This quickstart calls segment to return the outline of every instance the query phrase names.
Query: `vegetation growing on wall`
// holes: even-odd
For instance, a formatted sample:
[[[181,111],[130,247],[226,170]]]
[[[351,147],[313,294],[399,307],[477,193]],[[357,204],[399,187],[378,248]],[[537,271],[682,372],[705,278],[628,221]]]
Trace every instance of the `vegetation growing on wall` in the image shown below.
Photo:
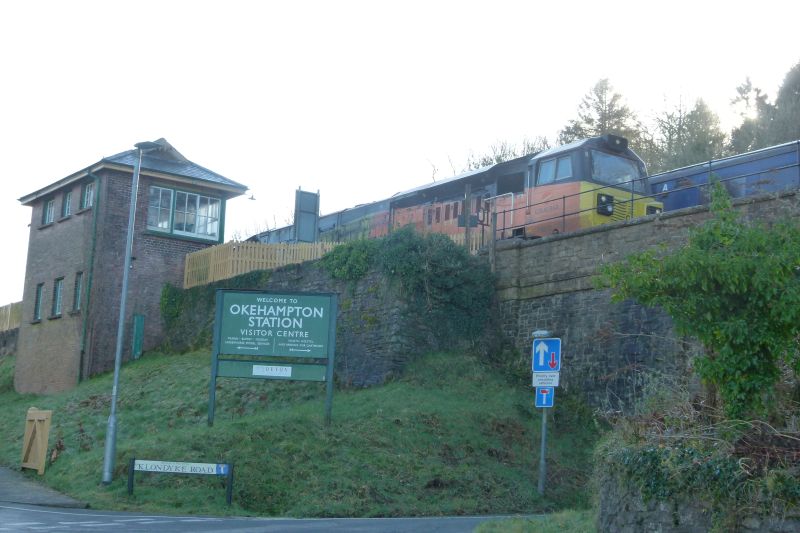
[[[321,260],[322,266],[336,279],[355,281],[361,278],[372,268],[377,268],[389,279],[399,281],[406,296],[415,303],[420,311],[428,314],[441,334],[463,338],[475,338],[482,333],[490,317],[491,305],[494,292],[494,280],[488,265],[483,261],[468,254],[466,250],[444,235],[438,234],[418,235],[410,226],[396,231],[383,239],[355,241],[336,248]]]
[[[165,323],[166,337],[166,349],[181,351],[211,346],[214,313],[208,311],[214,307],[216,290],[223,288],[236,289],[249,289],[256,288],[266,283],[270,277],[270,271],[262,271],[248,272],[239,276],[206,285],[184,289],[167,284],[163,287],[160,302],[161,316]]]
[[[703,380],[719,391],[727,416],[734,418],[763,415],[768,407],[775,404],[774,387],[779,378],[782,365],[786,364],[797,373],[800,369],[800,356],[797,340],[800,335],[800,228],[796,221],[787,221],[768,227],[746,223],[740,220],[723,188],[716,185],[711,206],[714,217],[690,233],[688,244],[675,252],[660,258],[650,251],[628,257],[624,262],[607,266],[602,271],[602,283],[613,288],[615,301],[633,298],[646,305],[662,307],[672,318],[678,331],[696,338],[704,344],[705,354],[696,361],[696,369]]]
[[[631,298],[649,306],[660,306],[670,315],[678,332],[697,338],[703,345],[705,353],[693,362],[698,375],[708,385],[705,399],[662,386],[657,392],[659,400],[618,423],[613,437],[597,450],[597,469],[635,486],[644,500],[672,504],[674,522],[679,522],[678,504],[691,502],[712,510],[714,528],[730,531],[747,516],[781,514],[800,505],[800,436],[796,425],[800,329],[800,228],[796,221],[785,221],[768,226],[748,224],[733,210],[725,189],[717,185],[712,195],[712,218],[691,232],[686,246],[665,256],[647,252],[628,257],[624,262],[602,268],[601,285],[613,288],[615,301]],[[722,411],[716,408],[717,393],[722,401]]]

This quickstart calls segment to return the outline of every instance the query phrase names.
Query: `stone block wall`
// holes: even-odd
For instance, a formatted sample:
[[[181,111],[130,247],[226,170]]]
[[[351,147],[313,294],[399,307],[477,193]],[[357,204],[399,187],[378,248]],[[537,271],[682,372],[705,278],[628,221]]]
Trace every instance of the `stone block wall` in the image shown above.
[[[190,299],[194,305],[184,306],[180,316],[165,333],[170,343],[169,348],[180,351],[195,347],[199,332],[205,343],[210,342],[214,315],[214,290],[223,288],[240,289],[255,289],[278,293],[299,292],[338,294],[337,336],[335,360],[336,380],[345,386],[364,387],[378,384],[401,373],[404,366],[416,355],[444,347],[434,331],[436,325],[431,323],[426,314],[405,299],[396,280],[388,279],[379,272],[371,272],[355,283],[332,279],[317,262],[307,262],[299,265],[291,265],[260,276],[253,273],[201,287],[190,289],[198,297]]]
[[[0,331],[0,357],[16,354],[17,346],[18,328],[8,330]]]
[[[665,253],[686,242],[690,229],[706,220],[710,215],[706,207],[695,207],[661,215],[602,226],[563,236],[553,236],[531,241],[517,240],[498,242],[496,253],[497,291],[502,332],[522,358],[530,359],[533,330],[545,330],[562,339],[562,387],[580,391],[592,405],[617,410],[626,408],[641,392],[643,371],[660,372],[674,376],[686,375],[693,356],[700,349],[694,341],[676,336],[670,319],[662,310],[645,308],[633,302],[612,303],[609,290],[595,290],[592,280],[600,265],[621,260],[630,254],[648,249],[661,250]],[[746,219],[768,222],[800,214],[800,200],[794,192],[738,200],[735,205]]]
[[[633,484],[625,483],[609,472],[602,472],[599,478],[598,494],[599,498],[599,508],[597,520],[597,531],[601,533],[632,533],[649,532],[672,533],[704,533],[710,531],[738,531],[742,533],[786,533],[800,531],[800,512],[796,511],[782,516],[769,516],[749,515],[739,516],[735,528],[725,527],[731,524],[714,524],[712,507],[705,502],[695,499],[686,494],[681,502],[644,501],[641,494]],[[725,510],[731,512],[736,510]]]

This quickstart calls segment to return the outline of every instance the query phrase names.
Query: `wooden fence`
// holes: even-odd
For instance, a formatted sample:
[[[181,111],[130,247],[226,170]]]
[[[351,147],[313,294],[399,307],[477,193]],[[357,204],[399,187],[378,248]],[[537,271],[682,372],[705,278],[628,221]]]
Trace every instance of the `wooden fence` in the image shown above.
[[[22,302],[16,302],[0,307],[0,331],[6,331],[18,328],[20,325],[22,313]]]
[[[480,228],[476,228],[470,234],[470,244],[469,251],[471,255],[476,255],[483,245],[488,243],[489,236],[490,232],[485,236],[481,234]],[[465,234],[461,233],[453,235],[448,235],[455,243],[463,246],[465,242]]]
[[[326,253],[331,250],[340,243],[327,243],[267,244],[247,242],[230,242],[186,255],[184,277],[184,288],[202,285],[257,270],[273,269],[288,265],[321,258]]]
[[[269,244],[246,242],[229,242],[186,255],[184,275],[184,288],[189,288],[214,282],[257,270],[273,269],[288,265],[318,259],[342,243],[330,243],[326,242],[289,244],[291,243]],[[483,244],[485,238],[478,229],[470,234],[470,253],[476,254]],[[464,233],[448,236],[458,244],[463,245],[465,241]]]

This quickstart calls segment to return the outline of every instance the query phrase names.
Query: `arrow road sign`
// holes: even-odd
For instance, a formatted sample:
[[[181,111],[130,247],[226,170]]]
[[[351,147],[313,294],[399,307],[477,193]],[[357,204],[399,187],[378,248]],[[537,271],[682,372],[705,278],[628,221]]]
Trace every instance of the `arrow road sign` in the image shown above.
[[[542,338],[533,340],[532,369],[533,372],[559,372],[561,361],[561,338]]]
[[[536,387],[535,406],[537,408],[552,408],[554,405],[554,397],[555,387]]]

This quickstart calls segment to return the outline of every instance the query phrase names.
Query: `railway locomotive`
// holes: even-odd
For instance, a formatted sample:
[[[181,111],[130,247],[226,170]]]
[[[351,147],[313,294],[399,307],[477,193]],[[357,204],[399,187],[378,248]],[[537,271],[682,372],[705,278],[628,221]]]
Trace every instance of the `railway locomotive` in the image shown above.
[[[610,222],[659,213],[663,207],[661,202],[651,197],[644,163],[629,147],[626,139],[612,134],[578,141],[551,149],[463,173],[457,176],[396,194],[389,198],[318,217],[314,240],[336,242],[385,236],[393,229],[411,225],[420,233],[443,233],[457,240],[472,228],[476,228],[472,238],[485,235],[495,214],[495,238],[535,238],[569,232]],[[263,232],[249,239],[264,243],[299,242],[297,227],[288,226]]]

